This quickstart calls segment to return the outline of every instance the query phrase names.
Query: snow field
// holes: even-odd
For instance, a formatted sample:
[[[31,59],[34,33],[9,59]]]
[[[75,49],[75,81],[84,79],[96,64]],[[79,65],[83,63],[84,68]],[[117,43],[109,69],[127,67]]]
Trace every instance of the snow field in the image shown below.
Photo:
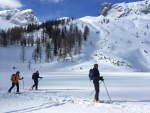
[[[149,98],[150,92],[150,85],[149,81],[150,81],[149,73],[104,73],[104,72],[100,74],[104,76],[106,86],[111,98],[113,103],[111,105],[105,88],[103,83],[100,84],[100,100],[104,101],[104,103],[93,103],[94,93],[89,97],[90,93],[94,90],[93,83],[89,81],[87,73],[81,71],[77,72],[73,71],[74,72],[64,72],[58,71],[58,73],[56,72],[43,73],[41,72],[40,76],[43,76],[43,79],[39,82],[39,86],[38,91],[31,91],[29,90],[33,83],[30,76],[24,77],[24,84],[25,86],[23,90],[23,86],[22,81],[19,81],[20,85],[20,91],[23,94],[15,94],[16,88],[13,89],[11,94],[7,94],[7,91],[11,85],[10,80],[8,85],[8,83],[1,85],[0,92],[0,106],[1,108],[0,113],[41,113],[45,112],[58,113],[71,113],[69,112],[76,113],[93,113],[91,112],[98,113],[100,112],[107,113],[150,113],[150,102]],[[7,75],[4,77],[0,76],[0,79],[9,79]]]

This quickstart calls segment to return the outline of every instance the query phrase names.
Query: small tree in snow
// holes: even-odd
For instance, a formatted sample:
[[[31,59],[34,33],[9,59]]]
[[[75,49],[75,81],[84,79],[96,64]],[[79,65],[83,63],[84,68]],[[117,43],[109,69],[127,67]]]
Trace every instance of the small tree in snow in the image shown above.
[[[25,60],[25,46],[23,46],[25,45],[21,46],[21,51],[20,58],[24,64]]]
[[[85,42],[87,39],[88,34],[89,35],[90,30],[87,25],[86,27],[85,25],[83,36]]]
[[[34,49],[32,56],[35,63],[36,63],[38,58],[37,49]]]
[[[31,65],[32,63],[30,59],[29,59],[27,68],[28,67],[30,69],[31,69]]]

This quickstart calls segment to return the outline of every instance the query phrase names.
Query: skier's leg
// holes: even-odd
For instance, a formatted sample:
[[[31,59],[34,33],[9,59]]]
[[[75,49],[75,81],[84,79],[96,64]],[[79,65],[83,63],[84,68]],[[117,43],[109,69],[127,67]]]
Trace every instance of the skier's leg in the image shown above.
[[[32,90],[36,85],[36,81],[34,79],[34,85],[33,83]]]
[[[17,90],[17,94],[19,91],[19,82],[17,82],[16,84]]]
[[[9,88],[8,92],[11,92],[12,89],[15,85],[15,83],[12,83],[12,85],[10,89]]]
[[[93,84],[94,82],[95,94],[94,100],[96,100],[96,85],[94,81]]]
[[[92,82],[94,83],[95,93],[95,99],[94,97],[95,101],[97,101],[99,100],[99,81],[95,80]]]
[[[96,101],[100,100],[99,99],[99,83],[97,81],[95,85],[96,92],[95,97]]]
[[[36,82],[36,91],[38,88],[38,79]]]

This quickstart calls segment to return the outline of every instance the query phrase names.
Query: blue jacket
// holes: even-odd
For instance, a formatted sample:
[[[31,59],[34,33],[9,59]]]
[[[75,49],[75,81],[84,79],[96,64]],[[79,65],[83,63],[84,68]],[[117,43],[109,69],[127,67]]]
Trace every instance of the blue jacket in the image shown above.
[[[99,70],[97,68],[93,68],[93,76],[95,81],[99,81],[100,73],[99,75]]]
[[[34,73],[34,77],[33,78],[34,80],[38,80],[38,78],[42,78],[43,77],[39,77],[39,73]]]

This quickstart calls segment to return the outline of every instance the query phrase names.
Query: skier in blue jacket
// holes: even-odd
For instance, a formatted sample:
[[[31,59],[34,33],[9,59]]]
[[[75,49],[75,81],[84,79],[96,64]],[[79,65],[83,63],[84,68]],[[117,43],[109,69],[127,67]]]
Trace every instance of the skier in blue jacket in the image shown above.
[[[94,102],[99,103],[100,103],[99,98],[99,80],[103,80],[102,81],[104,80],[102,76],[101,78],[100,75],[98,68],[98,64],[94,64],[93,73],[93,79],[94,77],[93,82],[95,89],[95,95]]]

